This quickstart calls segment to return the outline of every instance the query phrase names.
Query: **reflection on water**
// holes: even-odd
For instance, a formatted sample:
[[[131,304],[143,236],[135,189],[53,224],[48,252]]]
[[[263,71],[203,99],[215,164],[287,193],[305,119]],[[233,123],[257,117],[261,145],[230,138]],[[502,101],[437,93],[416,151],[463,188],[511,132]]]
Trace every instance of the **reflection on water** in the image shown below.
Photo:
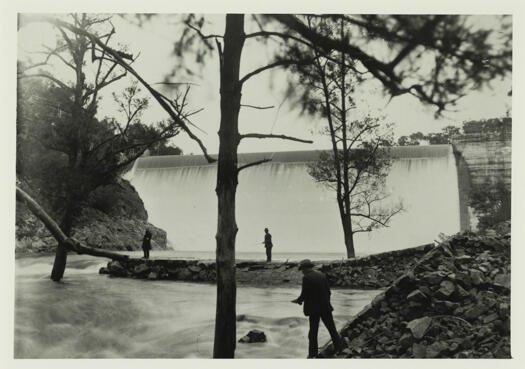
[[[96,274],[99,268],[105,264],[106,260],[83,256],[73,255],[69,257],[65,280],[61,283],[53,283],[48,278],[52,263],[52,257],[23,258],[16,261],[15,352],[15,358],[144,358],[148,357],[169,358],[184,358],[193,357],[208,358],[212,355],[215,309],[215,285],[162,281],[147,281],[113,278]],[[290,303],[299,293],[299,288],[261,288],[239,287],[237,305],[237,333],[238,339],[252,329],[262,329],[266,334],[269,342],[261,344],[237,344],[236,358],[301,358],[306,357],[308,321],[303,315],[300,306]],[[336,325],[340,328],[350,316],[356,313],[373,298],[378,291],[334,290],[332,296]],[[319,334],[320,343],[325,342],[329,336],[325,329],[321,328]]]

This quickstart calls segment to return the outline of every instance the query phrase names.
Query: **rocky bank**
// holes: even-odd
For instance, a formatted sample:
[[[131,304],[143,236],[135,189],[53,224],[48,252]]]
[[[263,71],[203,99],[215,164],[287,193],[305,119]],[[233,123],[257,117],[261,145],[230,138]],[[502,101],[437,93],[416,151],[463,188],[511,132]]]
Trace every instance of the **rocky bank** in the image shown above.
[[[355,259],[336,261],[314,261],[317,267],[326,274],[331,286],[338,287],[361,289],[375,289],[389,286],[397,278],[412,267],[417,261],[421,257],[434,247],[432,244],[417,247],[377,254]],[[131,258],[125,261],[110,261],[106,267],[100,269],[100,274],[109,274],[116,277],[122,277],[157,280],[174,280],[213,283],[216,279],[216,261],[183,260],[175,259],[143,259]],[[238,261],[236,265],[236,280],[240,285],[263,286],[292,285],[300,285],[302,280],[302,274],[297,267],[299,262],[277,262],[267,263],[263,261]]]
[[[152,249],[165,249],[167,245],[167,236],[165,231],[148,223],[148,216],[143,203],[133,186],[127,180],[121,180],[116,184],[103,187],[96,191],[84,206],[73,227],[72,237],[88,246],[113,250],[124,250],[129,251],[141,249],[142,240],[146,227],[153,233],[152,244]],[[39,220],[23,204],[16,202],[16,220],[15,224],[16,246],[16,254],[29,254],[54,252],[56,248],[56,241]]]
[[[510,235],[490,237],[467,234],[460,234],[432,249],[408,272],[404,274],[376,298],[340,331],[348,346],[341,354],[334,357],[344,358],[510,358]],[[332,344],[327,344],[322,351],[321,357],[333,357]]]
[[[491,235],[481,235],[470,233],[459,234],[437,245],[428,245],[369,256],[352,260],[314,263],[328,276],[331,285],[340,288],[387,288],[342,328],[341,333],[348,347],[341,353],[334,356],[330,342],[321,349],[321,357],[354,358],[510,358],[510,234],[499,235],[492,231]],[[131,259],[124,261],[112,261],[99,272],[113,276],[156,280],[160,279],[202,282],[214,282],[216,277],[215,261],[181,260],[156,260]],[[299,285],[303,277],[297,269],[297,262],[267,263],[260,261],[242,261],[237,263],[237,279],[240,284],[256,286],[289,285]]]

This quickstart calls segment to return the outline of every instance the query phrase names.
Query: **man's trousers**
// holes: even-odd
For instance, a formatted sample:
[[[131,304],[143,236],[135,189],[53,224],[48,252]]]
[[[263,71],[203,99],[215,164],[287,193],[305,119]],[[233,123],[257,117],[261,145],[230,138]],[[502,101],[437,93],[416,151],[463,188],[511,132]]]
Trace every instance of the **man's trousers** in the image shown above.
[[[319,324],[320,320],[322,320],[330,334],[332,341],[334,345],[334,349],[339,349],[341,344],[341,340],[336,328],[331,311],[318,314],[310,314],[309,319],[310,327],[308,336],[309,340],[309,350],[308,357],[310,358],[317,357],[318,353],[318,332]]]

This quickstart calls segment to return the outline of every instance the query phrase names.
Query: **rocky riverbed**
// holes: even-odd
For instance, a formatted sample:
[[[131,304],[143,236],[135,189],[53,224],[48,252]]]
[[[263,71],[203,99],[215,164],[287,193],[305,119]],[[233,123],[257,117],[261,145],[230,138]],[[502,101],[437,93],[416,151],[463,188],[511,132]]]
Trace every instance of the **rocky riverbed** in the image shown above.
[[[484,237],[471,234],[463,234],[454,237],[428,252],[410,271],[399,278],[348,323],[341,332],[348,346],[337,358],[510,358],[510,236]],[[322,351],[322,357],[333,357],[330,343]]]
[[[435,246],[431,244],[422,246],[367,256],[355,259],[335,261],[318,261],[313,263],[326,274],[331,286],[358,289],[376,289],[389,286],[397,278],[412,267],[417,261],[421,257]],[[143,259],[131,258],[126,261],[110,261],[106,267],[100,269],[100,274],[109,274],[116,277],[123,277],[156,280],[171,280],[201,282],[214,282],[216,278],[216,266],[215,261],[182,260],[172,259]],[[236,265],[236,278],[238,283],[242,285],[263,286],[294,285],[300,285],[303,275],[297,270],[298,262],[277,262],[267,263],[263,261],[239,261]]]

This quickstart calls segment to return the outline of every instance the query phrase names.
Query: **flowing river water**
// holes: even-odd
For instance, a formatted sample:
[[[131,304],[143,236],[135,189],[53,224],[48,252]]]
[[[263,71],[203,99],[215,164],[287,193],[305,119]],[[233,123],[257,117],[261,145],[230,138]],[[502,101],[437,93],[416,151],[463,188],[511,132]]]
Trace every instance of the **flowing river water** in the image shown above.
[[[106,264],[108,260],[82,255],[71,255],[68,259],[68,266],[64,280],[60,283],[50,282],[49,275],[53,260],[50,256],[20,258],[16,260],[15,335],[14,358],[208,358],[212,357],[216,293],[215,285],[165,281],[149,281],[115,278],[98,274],[98,269]],[[264,288],[244,287],[240,286],[237,295],[237,335],[238,339],[252,329],[261,329],[267,334],[268,343],[237,344],[236,358],[305,358],[307,350],[308,322],[300,306],[289,302],[299,294],[300,287]],[[340,329],[346,321],[372,300],[379,291],[333,290],[332,295],[336,325]],[[330,336],[322,326],[319,331],[319,344],[326,342]]]

